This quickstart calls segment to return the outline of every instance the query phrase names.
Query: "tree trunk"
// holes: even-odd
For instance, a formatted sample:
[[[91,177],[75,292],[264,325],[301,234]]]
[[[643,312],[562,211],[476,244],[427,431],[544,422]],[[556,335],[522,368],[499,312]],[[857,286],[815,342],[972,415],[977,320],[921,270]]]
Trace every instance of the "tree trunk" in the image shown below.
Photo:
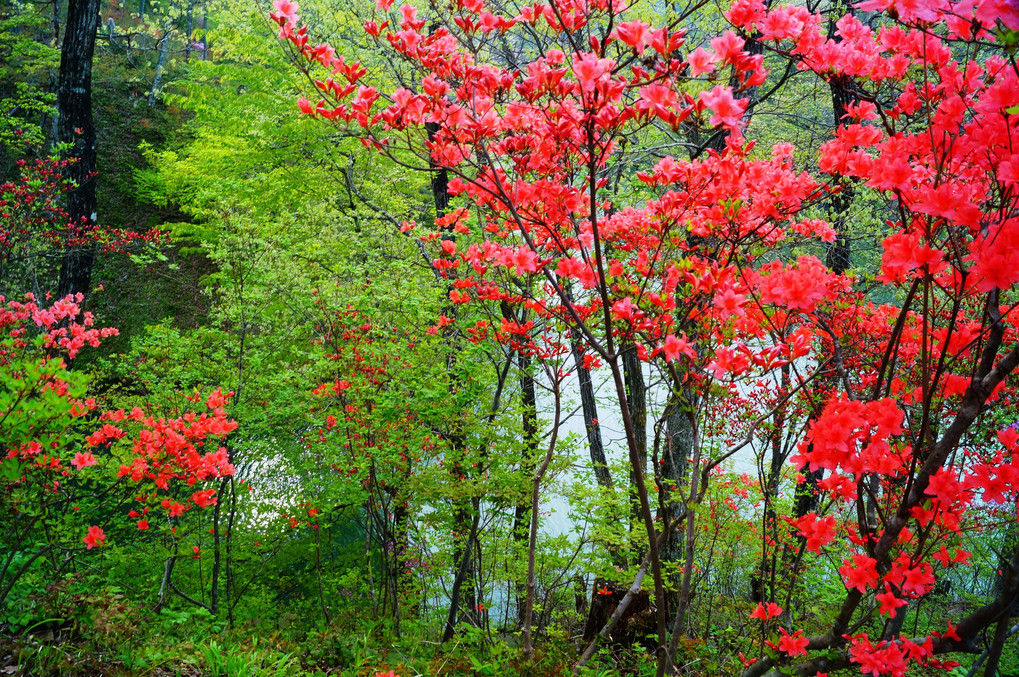
[[[825,264],[836,274],[844,274],[849,269],[851,249],[848,234],[848,214],[853,198],[853,189],[845,185],[841,191],[832,196],[829,212],[829,219],[836,232],[836,240],[829,245]],[[834,124],[836,128],[841,124],[851,105],[859,101],[854,91],[852,79],[841,74],[832,77],[829,81],[833,105]]]
[[[657,641],[656,655],[657,661],[656,677],[663,677],[669,665],[669,654],[666,646],[667,626],[665,614],[666,600],[659,553],[658,535],[650,505],[648,489],[644,479],[645,475],[646,454],[642,458],[635,429],[635,424],[628,405],[628,395],[622,368],[617,357],[613,355],[609,363],[611,370],[617,398],[620,404],[620,412],[627,441],[632,478],[649,543],[649,562],[654,582],[656,611]]]
[[[472,564],[474,547],[474,541],[477,535],[478,524],[480,516],[480,508],[476,506],[473,519],[469,531],[467,541],[462,547],[457,549],[460,562],[456,572],[451,592],[450,604],[442,638],[443,643],[453,638],[459,614],[461,592],[464,582],[473,579]],[[474,600],[473,588],[469,587],[469,600]]]
[[[829,220],[836,232],[836,240],[830,244],[826,256],[825,264],[836,274],[844,274],[850,267],[851,248],[848,236],[848,216],[853,197],[853,190],[847,186],[833,196],[829,208]],[[852,87],[852,79],[841,75],[835,75],[829,80],[833,109],[834,127],[837,128],[851,105],[859,101]],[[799,518],[816,509],[818,501],[817,486],[823,475],[822,468],[812,472],[804,471],[805,481],[797,485],[795,492],[795,516]],[[840,39],[835,31],[835,22],[830,22],[828,28],[828,37],[835,40]],[[812,418],[816,418],[820,411],[812,412]],[[846,10],[851,14],[853,9],[850,5]]]
[[[64,156],[75,160],[66,167],[65,174],[77,186],[67,193],[67,211],[74,230],[88,232],[97,222],[97,194],[95,177],[96,159],[96,134],[92,114],[91,79],[93,58],[99,19],[100,0],[69,0],[60,64],[57,95],[58,124],[57,131],[59,142],[71,144]],[[87,244],[67,250],[63,258],[58,286],[58,297],[70,294],[88,294],[94,262],[94,248]]]
[[[686,502],[683,492],[689,467],[689,458],[693,450],[694,430],[693,391],[687,388],[680,394],[673,394],[671,402],[667,405],[665,447],[662,455],[661,472],[663,481],[661,491],[662,520],[667,522],[676,521],[686,508]],[[661,554],[663,563],[678,563],[684,560],[684,539],[683,530],[668,534],[662,543]],[[682,579],[676,572],[671,579],[672,589],[668,590],[669,612],[674,615],[678,602],[678,589]]]
[[[468,616],[473,614],[476,608],[473,582],[475,578],[474,543],[478,526],[480,505],[477,498],[460,501],[453,509],[453,529],[455,533],[453,560],[459,563],[454,572],[454,582],[443,642],[451,638],[455,625],[460,619],[460,606],[466,607]],[[436,219],[445,215],[449,203],[449,178],[447,168],[437,165],[430,156],[429,161],[432,172],[430,182]],[[468,470],[461,462],[462,456],[466,451],[466,442],[459,423],[455,422],[445,436],[449,442],[450,453],[455,460],[449,467],[454,482],[469,483]],[[456,365],[459,347],[458,337],[454,325],[448,325],[444,334],[447,347],[446,369],[449,393],[452,399],[460,389],[460,379]],[[440,127],[438,123],[430,123],[425,125],[429,141],[433,140]],[[443,228],[442,240],[455,241],[451,225]],[[443,312],[450,317],[456,317],[455,305],[447,305]],[[468,584],[466,591],[461,592],[465,580]],[[453,288],[451,279],[446,291]],[[462,536],[466,533],[470,535],[465,541]]]
[[[236,476],[230,476],[227,485],[230,490],[230,504],[225,537],[225,565],[226,583],[225,587],[228,623],[232,626],[234,622],[233,610],[235,605],[234,598],[235,593],[234,584],[234,574],[232,554],[234,527],[237,516],[237,493]]]
[[[217,500],[214,507],[213,516],[213,562],[210,577],[210,611],[215,615],[218,611],[220,593],[219,589],[220,573],[222,565],[222,558],[221,545],[222,541],[221,524],[221,501]],[[228,478],[223,478],[218,491],[218,496],[222,496],[228,485]]]
[[[597,403],[590,370],[584,364],[579,342],[571,337],[571,348],[577,373],[586,434],[588,440],[590,456],[598,485],[612,492],[613,488],[613,482],[608,467],[598,419]]]
[[[156,64],[154,77],[152,87],[148,96],[147,103],[149,107],[154,107],[156,102],[156,95],[160,87],[169,44],[170,32],[167,31],[160,42],[160,49]]]
[[[522,424],[525,446],[521,463],[522,474],[532,475],[537,454],[538,430],[535,383],[530,371],[530,357],[518,354],[518,364],[520,372],[520,379],[522,414]],[[528,502],[522,500],[515,508],[513,532],[517,548],[522,552],[527,546],[527,530],[533,508]],[[527,582],[516,585],[518,625],[523,628],[527,622]]]
[[[405,500],[400,500],[399,491],[393,490],[390,494],[393,507],[393,541],[395,568],[393,602],[394,630],[400,637],[403,608],[403,600],[411,596],[413,589],[413,576],[409,559],[409,547],[410,541],[408,533],[410,514]]]
[[[647,460],[647,423],[646,386],[641,363],[636,350],[632,343],[626,343],[622,350],[622,358],[623,370],[626,386],[626,395],[627,403],[633,423],[633,430],[638,453],[641,461],[641,467],[645,467]],[[641,505],[637,496],[632,496],[630,502],[630,520],[631,530],[641,523]],[[634,473],[631,469],[630,482],[634,485]]]
[[[188,2],[186,14],[186,31],[184,53],[185,62],[189,62],[192,49],[192,38],[194,29],[193,12],[193,2],[190,0]]]
[[[536,549],[538,525],[538,518],[541,484],[555,451],[561,414],[561,398],[558,382],[555,386],[555,409],[553,425],[546,453],[541,463],[534,472],[532,478],[532,488],[530,510],[530,519],[528,543],[528,561],[527,582],[524,615],[522,627],[525,660],[532,661],[534,652],[531,631],[536,585]]]

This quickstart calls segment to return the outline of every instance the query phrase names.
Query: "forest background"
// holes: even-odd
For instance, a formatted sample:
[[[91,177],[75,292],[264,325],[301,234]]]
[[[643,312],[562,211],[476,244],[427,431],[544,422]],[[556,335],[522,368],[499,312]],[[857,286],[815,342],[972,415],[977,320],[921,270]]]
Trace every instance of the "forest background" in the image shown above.
[[[379,4],[164,0],[4,2],[0,11],[0,327],[0,484],[0,611],[5,669],[13,674],[408,675],[569,674],[1012,674],[1018,667],[1019,567],[1015,289],[1019,276],[1018,157],[1013,142],[1019,118],[1019,9],[1007,2],[633,3],[592,2]]]

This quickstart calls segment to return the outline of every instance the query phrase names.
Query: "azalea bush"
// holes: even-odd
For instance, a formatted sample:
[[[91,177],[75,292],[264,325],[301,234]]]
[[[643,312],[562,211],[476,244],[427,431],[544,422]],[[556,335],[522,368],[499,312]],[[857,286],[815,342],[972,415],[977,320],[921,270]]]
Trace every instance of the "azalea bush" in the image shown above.
[[[1019,248],[1013,140],[1019,111],[1019,75],[1009,52],[1019,28],[1019,13],[1008,3],[867,1],[842,17],[827,17],[803,7],[739,0],[723,13],[730,28],[704,44],[686,44],[682,27],[699,5],[652,25],[621,4],[560,1],[513,7],[465,1],[428,8],[382,0],[363,28],[399,66],[403,86],[392,86],[308,33],[292,0],[277,0],[272,18],[322,98],[297,102],[301,111],[362,137],[368,147],[447,183],[449,205],[436,198],[435,228],[415,226],[449,292],[451,321],[536,362],[551,361],[577,347],[587,368],[601,369],[613,389],[647,553],[637,581],[650,572],[659,675],[671,668],[680,636],[691,632],[692,577],[708,543],[697,526],[720,465],[744,449],[767,455],[760,472],[758,606],[750,616],[762,624],[762,640],[743,660],[744,674],[814,674],[855,666],[866,674],[903,674],[910,665],[952,668],[945,654],[982,651],[996,667],[1019,586],[1019,551],[1002,552],[997,590],[948,616],[919,619],[921,602],[971,558],[965,539],[1014,520],[1016,468],[1019,435],[1006,414],[1014,407],[1011,383],[1019,358],[1014,314]],[[852,95],[833,137],[820,150],[813,176],[797,166],[789,143],[762,150],[745,136],[745,121],[774,67],[813,74]],[[669,483],[648,461],[647,442],[627,382],[634,358],[664,379],[666,399],[685,416],[692,433],[673,498],[653,510],[651,495]],[[888,219],[880,270],[873,279],[821,259],[845,233],[821,218],[816,206],[851,192],[855,185],[880,193]],[[809,574],[831,558],[838,562],[839,598],[820,615],[807,612]],[[761,388],[739,436],[712,431],[711,417],[739,399],[748,382]],[[681,128],[718,138],[685,160],[650,149],[656,141]],[[663,575],[661,548],[678,528],[685,539],[678,582]],[[473,306],[503,308],[502,331],[464,320]],[[531,652],[529,614],[523,640]]]
[[[32,278],[49,274],[47,258],[66,249],[89,247],[108,253],[122,251],[160,240],[159,230],[153,229],[142,232],[93,224],[74,223],[63,207],[64,196],[76,186],[63,175],[71,161],[54,157],[16,159],[17,177],[0,183],[0,287],[6,294],[11,289],[19,290],[28,287]]]
[[[4,451],[0,467],[4,485],[2,503],[5,538],[0,569],[0,602],[11,614],[10,598],[23,580],[32,582],[16,596],[22,597],[72,574],[77,561],[87,562],[86,551],[109,545],[111,533],[127,541],[143,538],[140,532],[159,531],[174,539],[175,525],[187,510],[216,503],[215,490],[206,486],[210,480],[234,473],[223,448],[214,443],[237,428],[225,415],[226,396],[216,390],[204,403],[207,413],[185,413],[173,418],[157,417],[140,409],[100,411],[95,399],[86,396],[88,375],[70,371],[67,362],[88,346],[98,347],[103,339],[116,334],[116,329],[95,327],[92,313],[81,312],[79,295],[41,306],[31,295],[23,301],[0,300],[0,325],[4,337],[0,343],[0,434]],[[16,626],[33,616],[22,612],[5,618]]]

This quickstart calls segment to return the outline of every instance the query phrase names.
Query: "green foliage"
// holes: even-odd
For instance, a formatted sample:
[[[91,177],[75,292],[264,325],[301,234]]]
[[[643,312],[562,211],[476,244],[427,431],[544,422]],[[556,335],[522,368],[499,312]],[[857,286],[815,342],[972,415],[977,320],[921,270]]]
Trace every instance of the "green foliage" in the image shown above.
[[[42,128],[40,121],[52,116],[55,98],[50,88],[59,62],[59,51],[53,45],[52,24],[50,19],[43,15],[43,5],[15,0],[5,0],[0,6],[0,148],[8,154],[5,160],[9,163],[20,156],[22,147],[41,145],[49,130]]]
[[[299,674],[296,670],[297,661],[293,655],[287,654],[280,655],[274,651],[258,648],[258,639],[254,638],[249,649],[229,648],[221,646],[214,641],[200,647],[205,669],[210,677],[286,677],[290,675]]]
[[[101,45],[95,73],[102,221],[133,230],[162,225],[172,244],[134,252],[130,260],[100,257],[91,307],[125,331],[97,358],[80,358],[73,371],[43,358],[42,338],[31,344],[31,356],[0,368],[0,437],[7,445],[30,437],[61,453],[81,449],[85,426],[51,390],[23,387],[56,376],[74,399],[94,396],[104,408],[163,412],[185,408],[188,396],[219,386],[234,393],[228,412],[241,426],[224,441],[239,477],[217,481],[218,505],[141,532],[132,523],[111,525],[109,545],[83,554],[80,539],[85,522],[105,522],[140,498],[125,489],[101,495],[95,483],[66,481],[56,502],[41,483],[23,482],[32,465],[15,457],[0,464],[7,509],[0,525],[10,537],[0,547],[0,621],[21,667],[31,673],[270,675],[494,675],[565,675],[575,663],[594,577],[629,585],[648,540],[635,523],[618,440],[609,440],[614,493],[592,484],[580,434],[560,438],[540,491],[535,617],[536,653],[529,665],[521,655],[516,603],[527,573],[526,535],[535,447],[523,436],[525,410],[514,355],[468,338],[480,321],[497,327],[501,309],[483,306],[450,310],[448,280],[437,279],[419,239],[400,231],[401,221],[429,222],[436,213],[428,181],[372,155],[346,134],[296,114],[295,99],[315,92],[274,41],[274,30],[250,3],[227,0],[209,6],[208,59],[183,60],[185,4],[150,8],[147,23],[116,7],[116,29],[138,34],[140,51],[110,40]],[[779,563],[771,588],[792,590],[784,605],[802,626],[821,630],[845,596],[836,549],[795,559],[788,528],[760,520],[762,504],[788,515],[797,479],[778,471],[767,491],[768,442],[780,425],[760,426],[750,473],[725,468],[690,515],[700,537],[691,580],[695,590],[678,654],[685,674],[711,677],[740,671],[739,654],[759,655],[778,627],[747,619],[755,605],[748,584],[768,556]],[[48,21],[34,4],[7,3],[0,13],[0,147],[45,142],[57,53],[47,40]],[[807,168],[832,127],[828,83],[797,75],[758,107],[747,134],[760,140],[759,154],[779,140],[796,140],[796,163]],[[989,511],[980,517],[1000,527],[962,540],[980,563],[972,572],[951,572],[951,589],[935,591],[906,618],[906,627],[933,628],[947,612],[972,606],[993,587],[1001,550],[1015,535],[1006,516]],[[301,7],[314,32],[343,41],[379,84],[412,77],[379,57],[358,26],[373,4],[358,1]],[[875,191],[856,186],[849,220],[853,268],[862,289],[872,282],[891,205]],[[654,675],[650,653],[639,643],[604,645],[581,675]],[[636,144],[609,164],[620,205],[652,194],[636,175],[659,159]],[[453,575],[463,560],[472,511],[479,516],[474,567],[462,592],[461,622],[451,641],[441,644]],[[706,414],[705,449],[752,421],[755,411]],[[703,144],[705,130],[649,127],[640,141],[650,147]],[[166,29],[173,45],[155,107],[147,104],[158,52],[154,36]],[[689,45],[704,43],[723,26],[718,7],[710,7],[689,22]],[[675,597],[684,570],[677,557],[665,565],[668,592]],[[102,461],[107,472],[131,458],[126,444]],[[568,512],[571,528],[556,533],[552,511]],[[552,423],[540,411],[538,454]],[[795,257],[801,251],[777,247],[763,258]],[[804,216],[825,218],[828,207],[817,204]],[[739,201],[721,204],[731,214],[745,207]],[[633,16],[651,18],[657,11],[647,5]],[[166,496],[183,499],[191,492],[181,487]],[[1010,647],[1002,666],[1018,660]]]

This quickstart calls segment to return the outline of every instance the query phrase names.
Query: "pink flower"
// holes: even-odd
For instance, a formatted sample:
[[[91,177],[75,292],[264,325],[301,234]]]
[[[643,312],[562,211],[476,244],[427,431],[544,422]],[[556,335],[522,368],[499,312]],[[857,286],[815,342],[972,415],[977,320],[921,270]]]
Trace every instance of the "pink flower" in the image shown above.
[[[759,603],[756,609],[751,613],[750,617],[762,620],[768,620],[780,616],[784,610],[779,606],[772,602],[768,602],[767,605]]]
[[[681,355],[686,355],[691,359],[696,359],[696,354],[691,346],[685,338],[678,338],[670,333],[666,338],[662,348],[667,360],[672,361],[676,359]]]
[[[97,465],[97,461],[92,452],[77,452],[72,459],[71,464],[75,469],[80,470],[85,467]]]
[[[688,54],[687,59],[691,76],[696,77],[700,74],[714,72],[714,66],[719,60],[718,55],[701,47],[698,47]]]
[[[273,5],[275,11],[277,15],[286,19],[286,23],[292,24],[296,24],[299,18],[297,13],[299,8],[299,3],[289,0],[274,0]]]
[[[642,54],[645,47],[645,41],[647,32],[650,27],[646,22],[635,21],[622,23],[617,26],[615,32],[617,38],[623,42],[636,50],[638,54]]]
[[[106,536],[102,528],[95,526],[90,526],[85,537],[81,540],[86,544],[86,549],[89,550],[102,544],[105,540]]]
[[[735,128],[739,126],[744,112],[747,106],[747,99],[734,99],[731,88],[720,85],[709,91],[701,92],[699,96],[704,105],[715,113],[709,123],[713,125],[721,125],[731,128]]]
[[[808,638],[803,636],[803,630],[797,630],[793,635],[789,635],[785,629],[781,627],[780,631],[782,635],[778,645],[779,650],[786,653],[790,656],[803,655],[807,654],[806,648],[809,642]]]

